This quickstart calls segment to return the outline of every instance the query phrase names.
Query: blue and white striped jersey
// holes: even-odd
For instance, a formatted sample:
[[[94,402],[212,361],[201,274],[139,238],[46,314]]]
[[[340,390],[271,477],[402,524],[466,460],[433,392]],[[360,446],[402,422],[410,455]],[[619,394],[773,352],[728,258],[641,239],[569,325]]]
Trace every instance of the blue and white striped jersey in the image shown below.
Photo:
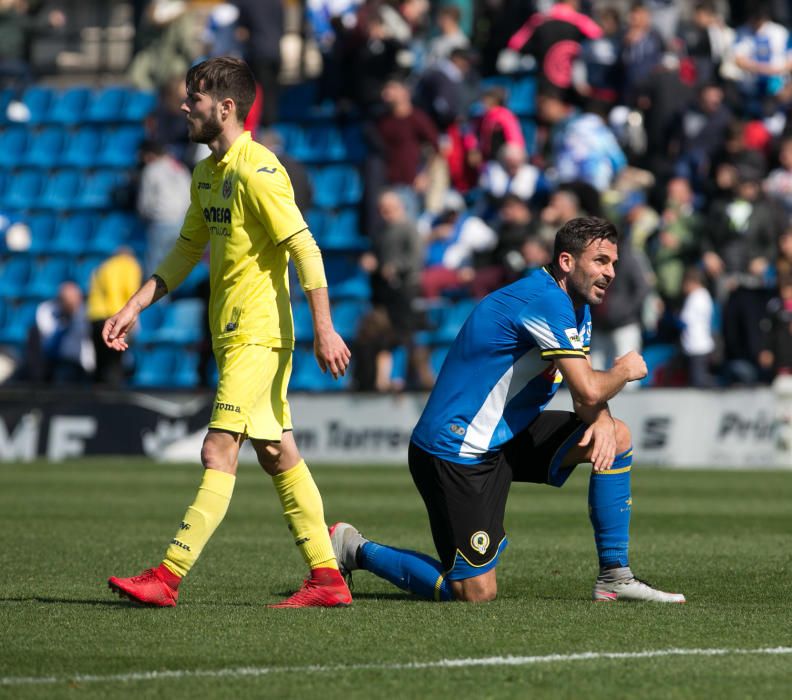
[[[451,347],[421,417],[412,434],[413,442],[428,453],[459,463],[477,464],[490,457],[515,435],[525,429],[545,407],[558,389],[561,377],[553,361],[557,357],[586,357],[589,351],[591,324],[588,304],[575,311],[571,299],[546,269],[537,269],[522,279],[491,294],[481,301],[468,318]]]

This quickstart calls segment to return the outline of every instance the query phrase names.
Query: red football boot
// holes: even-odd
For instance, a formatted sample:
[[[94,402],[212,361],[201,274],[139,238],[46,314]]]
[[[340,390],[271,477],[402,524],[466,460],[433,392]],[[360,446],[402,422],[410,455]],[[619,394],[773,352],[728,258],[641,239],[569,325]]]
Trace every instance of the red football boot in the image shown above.
[[[175,607],[177,603],[180,578],[171,572],[164,565],[146,570],[139,575],[127,578],[109,577],[108,582],[109,588],[121,597],[126,598],[135,603],[157,607]]]
[[[276,608],[329,607],[338,607],[349,606],[352,602],[352,596],[346,583],[338,570],[330,568],[318,568],[311,571],[311,577],[305,580],[301,588],[287,599],[279,603],[270,605],[267,607]]]

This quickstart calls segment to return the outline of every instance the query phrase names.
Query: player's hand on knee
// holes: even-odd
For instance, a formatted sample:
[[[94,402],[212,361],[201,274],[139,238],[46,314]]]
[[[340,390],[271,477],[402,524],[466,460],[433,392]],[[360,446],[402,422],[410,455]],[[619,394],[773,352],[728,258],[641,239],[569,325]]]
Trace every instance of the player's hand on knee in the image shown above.
[[[605,471],[611,468],[615,459],[617,443],[615,425],[612,418],[605,416],[589,426],[577,444],[581,447],[590,447],[590,453],[589,458],[595,471]]]
[[[618,358],[614,362],[614,366],[623,366],[627,371],[628,381],[640,380],[646,376],[648,372],[646,364],[642,356],[635,351],[631,351]]]

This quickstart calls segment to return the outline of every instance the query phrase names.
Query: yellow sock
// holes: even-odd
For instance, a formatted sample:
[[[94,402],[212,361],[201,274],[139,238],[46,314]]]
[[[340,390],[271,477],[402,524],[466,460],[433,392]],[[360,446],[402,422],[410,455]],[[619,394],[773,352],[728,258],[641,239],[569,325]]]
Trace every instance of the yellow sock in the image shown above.
[[[273,477],[273,482],[281,502],[287,524],[304,559],[311,569],[322,567],[338,569],[324,517],[321,495],[305,462],[301,460],[295,467]]]
[[[181,577],[185,576],[201,554],[202,550],[226,514],[234,488],[235,476],[215,469],[205,469],[201,484],[194,502],[187,510],[178,531],[168,547],[163,564],[173,573]]]

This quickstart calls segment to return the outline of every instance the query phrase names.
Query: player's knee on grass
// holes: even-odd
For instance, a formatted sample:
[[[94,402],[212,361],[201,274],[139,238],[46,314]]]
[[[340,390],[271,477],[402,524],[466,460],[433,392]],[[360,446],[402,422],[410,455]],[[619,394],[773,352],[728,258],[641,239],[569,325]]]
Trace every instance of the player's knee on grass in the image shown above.
[[[485,574],[471,578],[455,581],[451,581],[451,585],[455,600],[462,602],[468,602],[479,603],[492,601],[496,598],[497,592],[497,583],[494,569]]]
[[[618,419],[614,419],[616,434],[616,450],[617,454],[627,451],[632,445],[631,433],[629,427],[622,421]]]
[[[218,431],[209,431],[204,440],[201,451],[201,463],[207,469],[214,469],[232,474],[236,474],[240,435]]]

